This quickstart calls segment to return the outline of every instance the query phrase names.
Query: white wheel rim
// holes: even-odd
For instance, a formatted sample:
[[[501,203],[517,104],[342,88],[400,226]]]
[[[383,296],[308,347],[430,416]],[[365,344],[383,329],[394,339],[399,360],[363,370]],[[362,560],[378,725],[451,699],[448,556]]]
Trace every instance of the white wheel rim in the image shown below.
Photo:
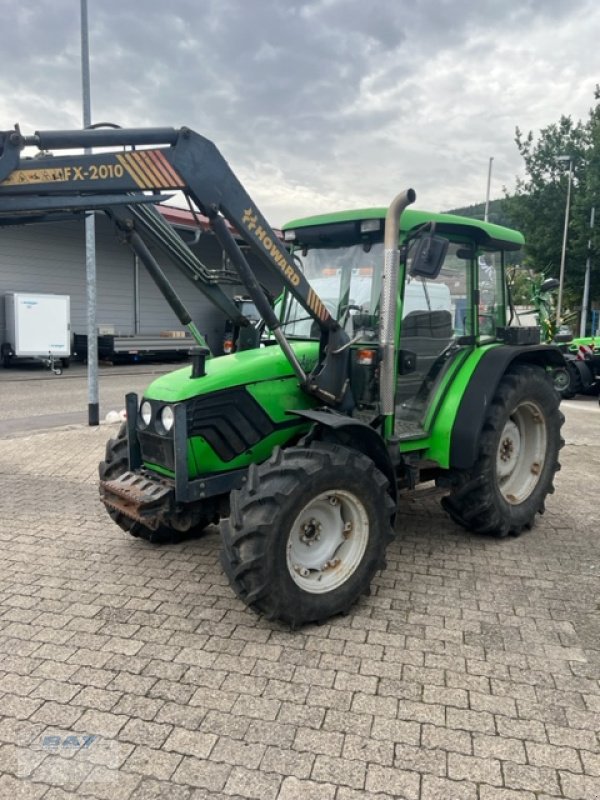
[[[565,369],[560,369],[555,372],[554,377],[554,384],[557,391],[563,391],[568,389],[571,382],[569,372]]]
[[[503,428],[499,442],[496,461],[496,471],[499,488],[504,500],[513,505],[517,505],[525,501],[532,493],[538,484],[544,467],[547,444],[547,429],[544,415],[537,404],[528,400],[518,405]]]
[[[294,582],[307,593],[320,594],[332,591],[345,583],[358,567],[362,560],[369,540],[369,520],[364,505],[355,495],[343,490],[335,490],[321,493],[308,503],[297,516],[292,526],[287,544],[287,568]]]

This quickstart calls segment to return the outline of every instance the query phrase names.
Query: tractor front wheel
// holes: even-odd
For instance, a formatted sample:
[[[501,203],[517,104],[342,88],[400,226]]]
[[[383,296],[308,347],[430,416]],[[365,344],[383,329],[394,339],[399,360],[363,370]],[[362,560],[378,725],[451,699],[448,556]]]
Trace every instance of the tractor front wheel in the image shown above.
[[[360,453],[335,444],[316,442],[309,446],[277,450],[269,461],[251,468],[245,488],[231,493],[231,516],[223,525],[222,564],[236,593],[251,609],[272,619],[280,619],[295,627],[305,623],[317,622],[347,611],[360,595],[366,593],[376,572],[385,566],[385,550],[392,537],[391,517],[395,509],[387,490],[388,481],[369,459]]]
[[[564,418],[559,409],[559,397],[546,373],[539,367],[520,364],[502,378],[488,412],[480,438],[478,458],[472,470],[455,472],[452,492],[441,503],[455,521],[473,532],[501,536],[520,533],[523,529],[532,527],[537,513],[543,513],[546,496],[554,491],[553,483],[554,475],[561,468],[557,458],[564,443],[560,431]]]

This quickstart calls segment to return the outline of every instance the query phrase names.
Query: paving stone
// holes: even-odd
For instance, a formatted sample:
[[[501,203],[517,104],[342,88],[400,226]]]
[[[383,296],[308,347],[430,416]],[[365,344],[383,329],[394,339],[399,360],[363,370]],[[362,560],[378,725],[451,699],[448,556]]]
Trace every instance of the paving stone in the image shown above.
[[[342,758],[333,757],[325,755],[317,755],[314,764],[311,776],[313,780],[348,786],[359,789],[363,787],[365,783],[366,764]]]
[[[518,764],[507,762],[503,766],[505,783],[508,788],[528,790],[535,792],[545,792],[549,794],[560,795],[560,788],[558,782],[558,776],[556,770],[552,768]]]
[[[97,502],[96,467],[108,431],[80,427],[0,441],[0,470],[6,485],[0,531],[0,723],[1,797],[66,800],[76,797],[113,800],[270,800],[388,800],[395,796],[415,800],[586,800],[600,793],[600,645],[588,629],[597,605],[596,579],[587,569],[600,555],[596,533],[564,504],[560,484],[531,535],[501,542],[466,536],[443,515],[437,498],[407,496],[399,517],[399,536],[389,547],[387,569],[374,580],[373,592],[344,617],[296,632],[254,616],[233,596],[218,562],[217,530],[198,540],[159,549],[122,535]],[[39,745],[49,732],[65,737],[96,733],[107,745],[90,751],[81,767],[74,753],[48,755]],[[33,508],[27,492],[33,476],[44,518]],[[17,756],[33,779],[15,779]],[[581,454],[568,444],[562,458],[577,458]],[[556,478],[572,480],[572,465]],[[597,457],[597,445],[589,443],[588,457]]]
[[[251,769],[257,769],[262,759],[266,749],[264,745],[256,743],[248,743],[225,737],[220,737],[212,749],[210,755],[211,761],[218,761],[233,765],[237,765]]]
[[[201,759],[190,756],[184,756],[182,760],[171,779],[173,782],[191,786],[204,788],[213,791],[218,791],[223,790],[232,768],[228,765],[211,762],[205,759]]]
[[[419,800],[420,777],[417,773],[384,767],[379,765],[369,765],[367,771],[365,788],[367,792],[379,792],[390,794],[394,797],[406,798],[406,800]]]
[[[35,783],[28,780],[18,779],[8,774],[0,775],[0,796],[4,798],[11,798],[11,800],[39,800],[48,790],[48,784]]]
[[[342,754],[345,759],[362,761],[379,764],[386,766],[392,766],[394,763],[394,745],[392,742],[352,735],[345,736]]]
[[[589,800],[592,798],[600,797],[600,778],[594,776],[578,775],[568,772],[560,771],[560,780],[563,794],[561,796],[570,800]]]
[[[140,776],[132,773],[127,773],[122,770],[117,771],[98,766],[89,773],[77,789],[77,796],[85,796],[89,794],[100,800],[128,800],[141,781]]]
[[[467,756],[455,753],[448,753],[448,776],[454,780],[467,780],[479,783],[502,786],[503,782],[500,760],[489,757],[484,758],[473,756]]]
[[[456,781],[429,775],[424,775],[422,781],[422,788],[420,797],[424,800],[477,800],[477,786],[473,783],[462,781]]]
[[[491,736],[483,734],[474,734],[473,739],[473,751],[475,756],[482,758],[496,758],[502,760],[509,760],[518,763],[526,763],[527,759],[524,743],[520,739],[507,738],[499,736]]]
[[[585,773],[592,776],[600,776],[600,754],[588,752],[588,751],[583,750],[579,753]],[[575,772],[579,770],[571,770]]]
[[[221,736],[225,736],[237,739],[243,739],[246,735],[252,722],[248,718],[236,716],[216,711],[209,711],[201,722],[200,729],[204,732]],[[191,728],[194,729],[199,726],[192,725]],[[262,741],[259,737],[258,741]]]
[[[365,736],[369,736],[373,722],[373,716],[366,714],[357,714],[349,712],[344,712],[333,709],[327,709],[322,726],[323,730],[328,730]]]
[[[227,782],[225,789],[227,794],[236,794],[249,800],[276,800],[282,781],[281,776],[256,770],[250,770],[239,766],[233,768]]]
[[[293,776],[299,779],[306,779],[310,777],[315,757],[312,753],[300,752],[294,750],[281,748],[270,746],[266,750],[260,764],[260,770],[268,772],[277,773],[283,776]]]
[[[207,758],[210,754],[214,747],[218,737],[213,734],[177,728],[170,733],[163,745],[164,750],[171,751],[200,758]]]
[[[336,794],[337,786],[329,784],[307,780],[300,780],[295,777],[286,777],[281,784],[278,800],[332,800]],[[337,797],[341,800],[342,796],[338,791]]]
[[[160,748],[167,738],[172,730],[171,725],[145,721],[137,718],[130,718],[117,735],[120,740],[132,742],[136,744],[145,745],[152,748]]]
[[[526,746],[528,761],[531,765],[551,767],[555,769],[562,769],[577,773],[582,771],[581,761],[576,750],[571,748],[540,744],[533,742],[526,742]],[[585,764],[585,753],[582,751],[581,756]]]
[[[145,779],[139,784],[131,795],[129,800],[190,800],[192,793],[192,788],[183,786],[176,785],[171,782],[158,781],[154,779]]]
[[[201,707],[194,707],[183,705],[177,703],[165,702],[156,714],[155,721],[161,723],[166,723],[187,728],[194,730],[198,728],[206,715],[206,710]]]
[[[422,746],[429,749],[434,749],[439,748],[448,751],[452,751],[462,753],[467,755],[471,755],[473,750],[470,732],[433,726],[426,724],[422,726],[421,741]]]
[[[309,728],[298,728],[293,744],[293,749],[295,750],[330,756],[341,756],[344,738],[341,733],[316,730]]]
[[[487,786],[482,784],[479,790],[479,800],[536,800],[536,795],[532,792]],[[537,797],[542,797],[538,795]]]
[[[142,746],[137,746],[125,763],[124,767],[127,771],[131,771],[162,781],[168,781],[183,757],[176,753],[170,753]]]
[[[130,717],[132,716],[151,721],[156,718],[158,712],[164,704],[163,699],[155,699],[133,695],[123,695],[112,711],[116,714],[122,714]]]

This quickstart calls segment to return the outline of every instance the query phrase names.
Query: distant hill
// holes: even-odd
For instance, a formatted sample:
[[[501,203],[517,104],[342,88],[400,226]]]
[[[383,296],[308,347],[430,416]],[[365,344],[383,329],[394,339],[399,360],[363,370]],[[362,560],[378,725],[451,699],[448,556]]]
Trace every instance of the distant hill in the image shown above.
[[[489,207],[489,212],[488,217],[490,222],[510,227],[510,221],[503,207],[503,199],[490,200]],[[447,212],[448,213],[484,220],[485,203],[479,203],[465,207],[452,209]]]

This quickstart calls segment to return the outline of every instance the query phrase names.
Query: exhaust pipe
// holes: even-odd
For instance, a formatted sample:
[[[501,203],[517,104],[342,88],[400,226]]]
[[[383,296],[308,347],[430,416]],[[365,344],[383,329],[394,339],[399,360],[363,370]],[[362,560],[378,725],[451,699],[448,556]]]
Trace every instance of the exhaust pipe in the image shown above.
[[[379,340],[381,355],[380,392],[381,410],[386,426],[386,420],[392,417],[395,411],[396,367],[395,337],[398,308],[397,300],[398,290],[399,256],[399,227],[401,214],[408,205],[413,204],[417,196],[413,189],[409,189],[395,196],[386,213],[384,237],[384,266],[382,280],[380,322],[380,336]]]

